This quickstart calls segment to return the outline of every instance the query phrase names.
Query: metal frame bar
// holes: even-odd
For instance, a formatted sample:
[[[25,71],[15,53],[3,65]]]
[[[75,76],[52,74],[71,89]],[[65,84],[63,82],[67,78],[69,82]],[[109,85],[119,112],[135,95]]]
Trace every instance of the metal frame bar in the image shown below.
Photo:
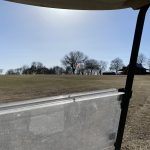
[[[131,53],[129,66],[128,71],[126,82],[125,89],[122,89],[120,90],[125,92],[125,93],[122,100],[121,107],[121,113],[119,125],[118,130],[115,146],[115,150],[120,150],[121,148],[125,126],[128,110],[129,104],[132,94],[132,89],[133,83],[135,72],[135,71],[137,60],[138,55],[141,41],[145,19],[146,13],[149,7],[149,5],[148,5],[141,8],[140,9],[137,20],[137,22],[134,37],[132,49]]]

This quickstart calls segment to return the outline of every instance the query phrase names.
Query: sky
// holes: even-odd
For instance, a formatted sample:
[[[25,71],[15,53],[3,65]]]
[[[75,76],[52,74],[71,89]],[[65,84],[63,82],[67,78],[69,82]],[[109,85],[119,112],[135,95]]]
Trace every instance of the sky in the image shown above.
[[[38,61],[43,63],[46,67],[50,67],[58,65],[62,66],[61,65],[61,61],[65,54],[67,54],[71,51],[80,51],[87,55],[90,58],[107,61],[109,63],[113,58],[119,57],[123,60],[125,65],[127,65],[129,60],[132,44],[138,11],[130,9],[107,11],[87,11],[55,9],[51,8],[45,8],[12,3],[1,0],[0,3],[0,69],[4,69],[4,71],[20,67],[24,65],[30,65],[34,61]],[[141,53],[145,54],[146,57],[150,58],[150,16],[150,11],[148,11],[140,50]]]

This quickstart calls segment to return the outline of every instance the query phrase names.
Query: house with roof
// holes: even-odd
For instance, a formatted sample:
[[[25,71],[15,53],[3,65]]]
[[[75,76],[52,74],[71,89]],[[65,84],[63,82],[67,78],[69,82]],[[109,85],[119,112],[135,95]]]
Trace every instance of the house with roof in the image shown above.
[[[147,70],[149,70],[144,67],[143,66],[142,64],[138,64],[137,62],[135,72],[136,75],[143,75],[147,74],[147,71]],[[122,74],[125,75],[129,72],[128,71],[129,65],[125,67],[124,67],[118,71]]]

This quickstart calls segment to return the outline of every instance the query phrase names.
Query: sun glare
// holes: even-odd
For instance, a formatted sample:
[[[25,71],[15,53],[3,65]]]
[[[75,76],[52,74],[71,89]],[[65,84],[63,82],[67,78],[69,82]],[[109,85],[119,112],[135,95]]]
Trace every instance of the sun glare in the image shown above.
[[[40,18],[44,19],[46,21],[51,23],[52,25],[52,22],[57,22],[58,25],[69,25],[70,23],[73,24],[77,24],[81,23],[80,24],[85,20],[85,15],[86,17],[85,13],[81,12],[82,11],[75,10],[59,9],[52,8],[48,8],[46,9],[38,9],[40,10],[38,14],[39,16],[40,14]],[[60,23],[60,24],[58,23],[59,21]]]
[[[68,16],[68,15],[73,13],[74,11],[73,10],[61,9],[51,9],[51,13],[52,12],[58,15],[63,16]]]

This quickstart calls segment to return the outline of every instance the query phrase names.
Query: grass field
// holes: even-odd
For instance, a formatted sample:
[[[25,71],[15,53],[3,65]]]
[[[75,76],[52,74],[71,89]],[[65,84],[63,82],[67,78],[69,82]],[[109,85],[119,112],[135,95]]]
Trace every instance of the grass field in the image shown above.
[[[69,76],[64,76],[36,75],[28,75],[24,76],[0,76],[0,102],[3,102],[18,101],[27,99],[44,97],[58,95],[71,93],[84,91],[88,91],[101,89],[114,88],[114,87],[119,88],[123,87],[125,82],[125,77],[121,76]]]
[[[37,98],[58,95],[72,93],[86,91],[106,89],[113,88],[123,88],[125,83],[126,76],[63,76],[35,75],[30,75],[26,76],[0,76],[0,103],[8,102],[13,101],[19,101],[33,98]],[[130,105],[128,116],[126,128],[124,137],[123,150],[150,150],[150,76],[136,76],[133,88],[134,92]]]

